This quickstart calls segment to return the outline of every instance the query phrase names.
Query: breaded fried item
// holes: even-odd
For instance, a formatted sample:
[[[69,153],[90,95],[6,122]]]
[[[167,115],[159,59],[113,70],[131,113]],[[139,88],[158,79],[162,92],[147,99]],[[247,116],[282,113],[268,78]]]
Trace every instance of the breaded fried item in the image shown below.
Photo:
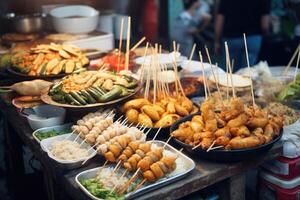
[[[143,177],[149,182],[155,182],[156,180],[156,178],[154,174],[151,170],[147,170],[147,171],[143,173]]]
[[[241,114],[237,117],[231,120],[227,123],[227,126],[231,128],[234,127],[239,127],[246,124],[247,120],[248,120],[248,116],[244,113]]]
[[[251,136],[244,138],[238,136],[234,138],[230,140],[230,141],[226,148],[229,149],[241,149],[254,147],[259,145],[261,141],[260,140],[257,136]]]
[[[216,137],[224,136],[228,135],[227,136],[229,135],[230,137],[229,127],[226,126],[226,127],[219,129],[214,133]]]
[[[155,163],[153,163],[150,167],[151,171],[153,172],[157,180],[158,179],[159,179],[163,177],[164,175],[164,173],[157,162]]]
[[[237,136],[241,136],[246,137],[250,136],[250,132],[248,128],[247,127],[243,125],[244,126],[237,127],[233,127],[229,129],[229,130],[232,135],[232,136],[236,137]]]
[[[229,143],[230,141],[230,137],[226,136],[221,136],[219,137],[215,140],[215,142],[216,140],[215,145],[220,146],[226,147]]]
[[[207,149],[212,145],[214,138],[203,138],[201,142],[201,148],[203,149]]]
[[[268,118],[261,117],[257,118],[259,117],[253,117],[255,118],[250,118],[248,122],[247,121],[247,126],[249,126],[251,128],[256,128],[261,127],[259,128],[264,128],[268,122]]]

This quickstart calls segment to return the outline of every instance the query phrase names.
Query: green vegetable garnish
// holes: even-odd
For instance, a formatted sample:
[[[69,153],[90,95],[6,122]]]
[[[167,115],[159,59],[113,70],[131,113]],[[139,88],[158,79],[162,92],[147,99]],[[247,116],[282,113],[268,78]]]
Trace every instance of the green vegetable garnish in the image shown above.
[[[103,186],[100,182],[95,179],[83,179],[78,181],[94,196],[98,198],[101,198],[107,200],[124,200],[125,198],[124,196],[120,196],[114,192],[112,192],[109,190],[103,187]]]
[[[40,132],[40,131],[35,134],[37,138],[41,141],[48,138],[60,135],[66,134],[71,132],[71,130],[55,131],[57,130],[49,130],[51,131]]]

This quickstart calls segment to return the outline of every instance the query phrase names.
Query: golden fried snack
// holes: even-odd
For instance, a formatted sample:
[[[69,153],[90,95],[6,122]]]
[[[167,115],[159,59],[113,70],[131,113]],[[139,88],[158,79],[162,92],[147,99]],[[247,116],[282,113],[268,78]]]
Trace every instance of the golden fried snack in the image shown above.
[[[215,116],[217,120],[217,126],[218,128],[222,128],[226,126],[226,122],[223,118],[222,120],[222,117],[220,113],[217,113]]]
[[[247,127],[248,126],[251,128],[256,128],[261,127],[259,128],[264,128],[268,122],[268,118],[264,118],[260,117],[261,118],[253,117],[255,118],[251,118],[247,123]]]
[[[204,123],[203,119],[201,115],[196,115],[194,116],[193,117],[191,121],[194,122],[200,123],[204,128]]]
[[[259,127],[255,129],[252,131],[252,135],[253,134],[258,137],[260,141],[260,145],[265,143],[266,141],[266,139],[264,135],[263,134],[264,132],[262,128]]]
[[[150,167],[151,171],[153,172],[157,180],[158,179],[159,179],[163,177],[164,175],[164,174],[158,163],[156,162],[157,163],[153,163]]]
[[[159,114],[154,108],[152,105],[144,105],[141,109],[141,111],[150,117],[152,121],[158,121],[160,119],[160,115]]]
[[[222,136],[218,137],[215,141],[215,145],[220,146],[226,147],[229,143],[230,141],[230,137],[226,136]]]
[[[182,97],[181,101],[182,99],[181,106],[184,108],[189,112],[193,112],[192,111],[194,107],[193,103],[192,102],[192,101],[185,97]]]
[[[215,115],[214,108],[213,104],[209,101],[204,101],[206,102],[203,102],[200,109],[201,109],[202,116],[203,120],[205,123],[209,120],[215,119]]]
[[[149,182],[155,182],[156,180],[156,178],[154,174],[151,170],[149,170],[143,173],[143,177]]]
[[[239,127],[246,124],[247,120],[248,120],[248,116],[244,113],[241,114],[237,117],[235,118],[230,120],[227,124],[227,126],[231,128],[234,127]]]
[[[176,114],[169,114],[163,117],[158,121],[156,123],[154,127],[158,128],[161,127],[166,127],[170,126],[178,120],[180,119],[180,116]]]
[[[151,106],[157,111],[159,115],[163,115],[165,113],[165,109],[161,106],[157,104],[159,103],[157,103]]]
[[[250,136],[250,132],[248,128],[245,126],[243,125],[239,127],[233,127],[229,129],[230,132],[234,137],[239,136],[247,137]]]
[[[200,132],[204,130],[204,128],[203,124],[197,122],[193,122],[193,120],[190,124],[191,129],[195,132]]]
[[[132,109],[127,110],[125,114],[127,119],[129,120],[127,121],[133,122],[137,124],[138,122],[138,118],[139,112],[136,110],[132,108]]]
[[[208,131],[212,131],[213,132],[217,130],[218,129],[217,125],[217,121],[214,117],[214,119],[207,120],[205,123],[205,130]]]
[[[184,107],[180,106],[182,105],[175,104],[175,108],[176,112],[177,113],[181,116],[185,116],[189,115],[188,109],[187,111]]]
[[[226,149],[241,149],[254,147],[260,145],[261,141],[260,140],[257,136],[251,136],[244,138],[238,136],[230,140],[229,144],[226,147]]]
[[[151,119],[148,115],[141,113],[138,115],[138,122],[142,125],[149,127],[153,127],[153,124]]]
[[[219,129],[214,133],[216,137],[225,136],[230,136],[230,134],[229,127],[226,127]]]
[[[198,107],[194,105],[193,106],[193,107],[191,111],[190,110],[190,114],[193,114],[199,111]]]
[[[167,112],[171,114],[175,114],[176,112],[175,103],[173,102],[169,102],[167,105],[167,109],[166,107]]]
[[[137,110],[141,108],[142,106],[151,104],[148,100],[143,98],[138,98],[140,99],[134,99],[129,101],[124,104],[123,109],[126,111],[132,108]]]
[[[235,118],[239,115],[244,112],[244,105],[243,101],[239,98],[232,98],[230,101],[230,109],[227,110],[222,113],[223,116],[226,121],[228,121]]]
[[[214,138],[203,138],[201,142],[201,148],[203,149],[207,149],[212,145]]]
[[[273,126],[269,123],[265,126],[264,131],[264,133],[263,133],[266,140],[266,143],[270,142],[273,138],[274,134],[275,136]]]

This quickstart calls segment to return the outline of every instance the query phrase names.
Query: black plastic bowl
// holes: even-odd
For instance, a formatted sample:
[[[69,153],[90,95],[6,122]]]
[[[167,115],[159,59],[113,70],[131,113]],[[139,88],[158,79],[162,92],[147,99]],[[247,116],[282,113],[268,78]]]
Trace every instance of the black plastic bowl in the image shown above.
[[[220,149],[212,150],[208,152],[205,150],[200,148],[192,149],[194,146],[189,145],[173,137],[173,141],[181,146],[190,153],[191,153],[207,160],[219,162],[234,162],[252,159],[261,155],[265,153],[270,149],[271,149],[273,145],[281,139],[282,135],[282,130],[281,133],[269,143],[261,145],[256,147],[244,149],[232,150],[228,150]],[[200,112],[193,114],[185,117],[179,120],[171,126],[170,130],[170,134],[171,133],[177,129],[181,123],[191,120],[193,116],[201,114]]]

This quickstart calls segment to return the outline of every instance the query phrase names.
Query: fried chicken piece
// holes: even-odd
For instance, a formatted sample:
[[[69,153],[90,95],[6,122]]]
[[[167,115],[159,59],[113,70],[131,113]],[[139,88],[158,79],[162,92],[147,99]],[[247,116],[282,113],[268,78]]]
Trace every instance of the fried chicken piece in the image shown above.
[[[237,117],[235,118],[230,120],[227,124],[227,126],[231,128],[234,127],[239,127],[246,124],[247,120],[248,120],[248,116],[244,113],[241,114]]]
[[[232,136],[236,137],[237,136],[247,137],[250,136],[250,132],[248,128],[247,127],[243,125],[244,126],[237,127],[233,127],[229,129],[229,130],[232,135]]]
[[[215,132],[215,136],[217,137],[224,136],[230,136],[229,127],[226,127],[219,129]]]
[[[243,138],[239,136],[236,137],[230,140],[229,144],[226,147],[226,149],[241,149],[255,147],[259,145],[260,145],[261,142],[259,138],[258,137],[253,135],[254,136],[248,136],[250,137]]]

